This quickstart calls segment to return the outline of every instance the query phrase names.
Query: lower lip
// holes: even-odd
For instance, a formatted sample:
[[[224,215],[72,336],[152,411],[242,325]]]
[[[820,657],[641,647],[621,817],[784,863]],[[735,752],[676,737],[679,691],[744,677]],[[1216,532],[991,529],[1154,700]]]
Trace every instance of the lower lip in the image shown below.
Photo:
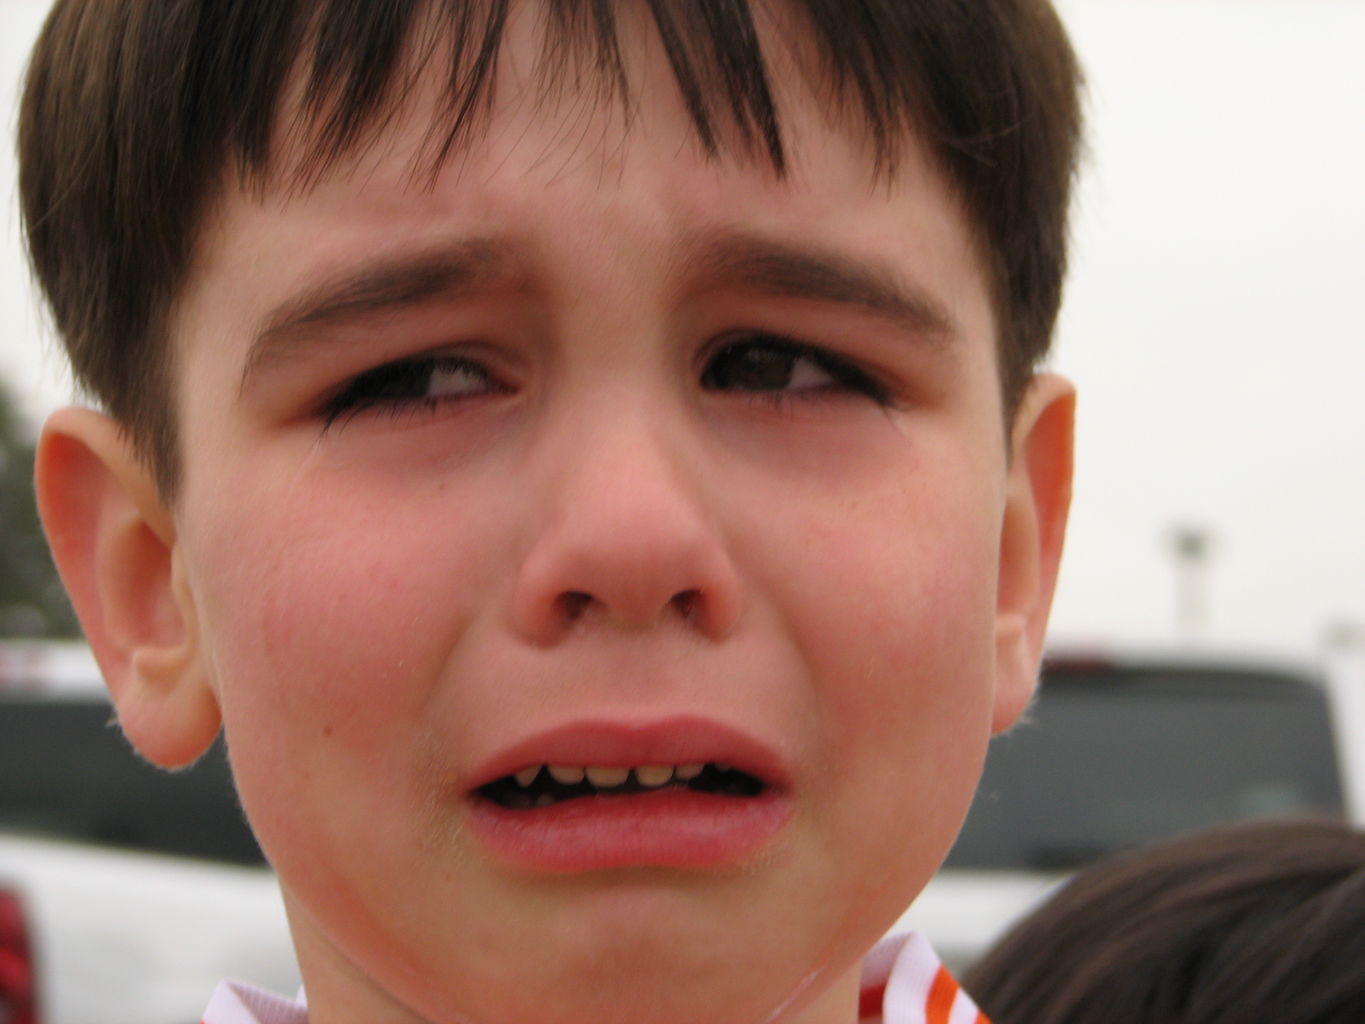
[[[681,788],[617,796],[586,796],[538,809],[509,810],[477,797],[472,801],[469,826],[492,855],[515,866],[538,871],[567,873],[630,867],[703,868],[736,864],[754,855],[773,840],[792,815],[790,799],[771,791],[752,797],[724,797]]]

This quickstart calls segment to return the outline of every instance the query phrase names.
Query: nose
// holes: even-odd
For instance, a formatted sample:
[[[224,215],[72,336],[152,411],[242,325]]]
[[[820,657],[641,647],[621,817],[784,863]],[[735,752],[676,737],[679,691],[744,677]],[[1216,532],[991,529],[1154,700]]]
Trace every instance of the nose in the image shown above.
[[[512,609],[518,630],[539,645],[554,644],[579,628],[646,630],[670,623],[718,640],[727,634],[739,618],[741,606],[739,578],[718,522],[708,512],[703,483],[678,463],[660,440],[622,424],[570,445],[560,446],[544,492],[538,496],[535,535],[519,568]]]

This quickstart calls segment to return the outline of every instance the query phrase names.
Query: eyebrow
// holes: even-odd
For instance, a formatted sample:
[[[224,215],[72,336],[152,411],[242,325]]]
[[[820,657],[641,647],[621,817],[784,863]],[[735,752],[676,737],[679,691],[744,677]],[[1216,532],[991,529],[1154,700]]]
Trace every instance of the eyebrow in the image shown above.
[[[696,278],[720,281],[732,286],[778,297],[858,307],[913,333],[937,342],[957,336],[957,326],[946,305],[925,289],[906,280],[885,262],[809,244],[795,244],[745,233],[715,232],[696,236],[684,247],[683,270]]]
[[[746,233],[725,231],[701,233],[685,241],[677,269],[693,279],[709,280],[778,297],[859,307],[917,335],[937,341],[955,336],[955,325],[946,308],[929,293],[902,280],[885,264],[810,245],[800,245]],[[475,238],[430,251],[374,262],[327,279],[282,302],[263,317],[247,356],[242,375],[243,388],[262,366],[288,356],[319,329],[412,308],[437,299],[449,300],[500,284],[518,275],[519,264],[505,239]]]
[[[310,335],[326,327],[393,313],[439,299],[452,299],[504,283],[517,273],[509,244],[499,239],[477,238],[439,249],[373,262],[327,279],[284,301],[264,316],[249,350],[243,372],[243,386],[261,366],[287,356]]]

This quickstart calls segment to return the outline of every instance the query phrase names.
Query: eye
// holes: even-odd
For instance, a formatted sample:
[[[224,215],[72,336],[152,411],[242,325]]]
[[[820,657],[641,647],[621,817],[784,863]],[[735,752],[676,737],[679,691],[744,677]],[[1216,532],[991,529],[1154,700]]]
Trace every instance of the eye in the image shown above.
[[[486,368],[473,360],[447,355],[431,355],[396,361],[366,371],[348,381],[324,403],[323,416],[328,427],[340,420],[348,419],[368,410],[385,411],[396,414],[411,411],[428,411],[444,403],[491,393],[503,393],[508,389],[494,380]]]
[[[787,396],[815,396],[850,392],[865,395],[884,405],[889,399],[886,389],[854,363],[828,351],[778,336],[754,333],[729,341],[712,356],[701,376],[702,386],[708,390],[748,392]]]

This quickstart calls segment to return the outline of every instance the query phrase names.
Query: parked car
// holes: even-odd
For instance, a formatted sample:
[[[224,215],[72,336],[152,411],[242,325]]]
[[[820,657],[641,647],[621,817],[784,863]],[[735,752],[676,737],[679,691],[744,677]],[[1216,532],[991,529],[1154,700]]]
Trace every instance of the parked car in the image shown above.
[[[0,645],[0,1021],[15,1024],[193,1024],[218,979],[230,975],[287,993],[299,984],[278,889],[237,806],[221,744],[191,769],[167,774],[138,759],[121,734],[90,654],[78,645]]]
[[[896,926],[924,929],[948,964],[963,969],[1007,927],[1076,869],[1102,855],[1220,822],[1281,815],[1332,815],[1365,825],[1365,678],[1359,655],[1344,650],[1323,666],[1209,652],[1147,652],[1125,655],[1054,653],[1044,667],[1038,697],[1025,722],[992,742],[980,788],[958,840],[940,873]]]

